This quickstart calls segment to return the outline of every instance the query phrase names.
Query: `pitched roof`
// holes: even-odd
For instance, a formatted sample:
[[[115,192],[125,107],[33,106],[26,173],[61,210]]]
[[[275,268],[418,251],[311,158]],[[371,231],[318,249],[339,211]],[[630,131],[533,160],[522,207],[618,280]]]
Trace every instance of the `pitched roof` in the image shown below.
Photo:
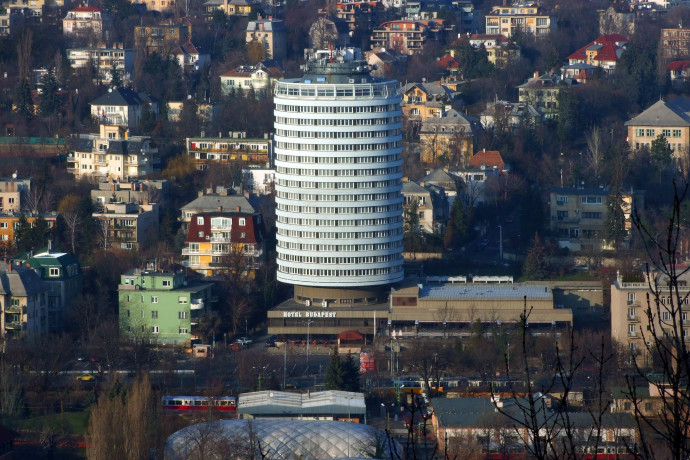
[[[625,123],[626,126],[676,126],[683,127],[690,126],[690,99],[684,97],[680,97],[671,101],[667,102],[660,100],[638,115]]]
[[[98,8],[87,6],[79,6],[68,11],[79,12],[100,12],[102,11]]]
[[[48,290],[48,285],[44,283],[39,275],[33,270],[14,265],[10,266],[4,262],[0,262],[0,294],[25,297],[39,294]]]
[[[219,207],[227,211],[236,211],[237,207],[240,207],[240,212],[251,213],[257,212],[246,197],[242,196],[230,195],[230,196],[214,194],[206,194],[196,199],[182,207],[181,210],[200,211],[200,212],[207,211],[216,211]]]
[[[483,166],[491,168],[497,167],[496,168],[502,171],[505,167],[505,163],[500,154],[499,151],[488,151],[484,150],[477,153],[469,159],[469,165],[473,167],[479,168]]]
[[[673,61],[667,65],[667,70],[672,71],[683,71],[689,68],[690,68],[690,61]]]
[[[245,212],[205,212],[196,214],[190,223],[188,234],[184,242],[208,242],[212,233],[211,224],[211,218],[218,217],[228,218],[232,220],[230,232],[230,241],[233,243],[240,243],[255,244],[260,243],[263,239],[263,227],[261,223],[261,219],[259,215]],[[244,218],[245,222],[244,226],[239,225],[239,218]],[[206,217],[200,225],[197,217]]]
[[[129,106],[140,105],[151,102],[156,102],[157,100],[151,96],[144,93],[138,93],[124,87],[110,88],[108,92],[101,96],[90,102],[90,105],[113,106]]]
[[[437,65],[446,69],[458,69],[460,65],[458,61],[452,56],[450,54],[446,54],[437,61]]]
[[[414,181],[403,182],[402,194],[430,194],[430,191],[426,189],[416,182]]]
[[[594,58],[597,61],[618,61],[618,60],[624,49],[625,44],[629,43],[629,39],[619,34],[609,34],[607,35],[603,35],[578,50],[567,58],[570,60],[586,60],[587,56],[587,51],[595,51],[597,52]]]

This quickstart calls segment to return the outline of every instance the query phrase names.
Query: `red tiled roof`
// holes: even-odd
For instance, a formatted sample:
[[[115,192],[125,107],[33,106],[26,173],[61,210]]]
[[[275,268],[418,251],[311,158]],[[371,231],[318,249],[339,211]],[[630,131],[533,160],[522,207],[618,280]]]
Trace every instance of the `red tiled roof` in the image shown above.
[[[190,222],[188,234],[185,242],[211,242],[207,237],[211,237],[211,217],[223,217],[232,219],[232,225],[230,233],[232,243],[238,243],[257,244],[262,240],[262,236],[260,218],[259,214],[254,214],[239,212],[220,212],[202,213],[194,215]],[[239,225],[239,218],[245,218],[245,223],[244,227]],[[204,217],[203,224],[199,224],[197,217]]]
[[[603,35],[578,50],[567,58],[569,59],[586,60],[587,56],[586,51],[590,48],[597,45],[602,47],[597,52],[594,58],[597,61],[617,61],[618,59],[617,51],[623,48],[616,44],[622,42],[628,43],[629,39],[619,34],[609,34],[607,35]]]
[[[437,63],[438,66],[448,69],[454,69],[459,68],[459,62],[453,57],[449,54],[444,55],[446,56],[441,57]]]
[[[496,167],[501,171],[505,168],[505,164],[499,152],[500,151],[481,151],[472,156],[469,160],[469,165],[473,167],[479,168],[483,166],[491,168]]]
[[[682,71],[687,70],[690,66],[690,61],[673,61],[667,65],[667,70],[672,71]]]
[[[101,10],[97,8],[88,6],[81,6],[74,8],[69,11],[82,12],[100,12]]]

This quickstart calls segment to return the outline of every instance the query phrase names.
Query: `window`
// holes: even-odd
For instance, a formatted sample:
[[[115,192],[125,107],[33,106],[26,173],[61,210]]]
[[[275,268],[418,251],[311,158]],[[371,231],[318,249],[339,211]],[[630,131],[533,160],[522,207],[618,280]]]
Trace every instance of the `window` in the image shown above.
[[[634,336],[636,333],[636,325],[634,324],[630,324],[629,323],[628,328],[629,335]]]
[[[60,276],[60,268],[56,268],[52,267],[49,270],[49,276],[54,277]]]
[[[663,321],[669,321],[671,320],[671,316],[670,312],[666,311],[664,312],[662,312],[662,317]]]
[[[665,137],[671,137],[671,130],[669,129],[662,129],[662,135]]]
[[[582,197],[581,198],[581,203],[586,204],[602,204],[602,197],[600,196],[584,196]]]
[[[202,217],[197,217],[197,224],[199,225],[203,225],[204,223],[204,218]]]
[[[644,135],[645,130],[643,129],[639,129],[639,128],[635,130],[635,133],[637,137],[643,137]]]
[[[180,327],[179,330],[179,334],[188,334],[188,328],[184,327]]]
[[[156,296],[152,296],[151,299],[151,303],[157,304],[158,302],[158,297]]]
[[[182,311],[178,312],[178,318],[181,319],[186,319],[187,317],[187,312],[185,311]]]
[[[151,328],[151,332],[155,334],[159,333],[159,327],[157,326],[152,326]]]
[[[188,249],[189,253],[198,253],[200,249],[200,244],[198,243],[189,243]]]
[[[8,227],[8,223],[6,222],[0,222],[0,228],[3,229],[7,229]]]
[[[152,319],[158,319],[158,311],[154,310],[152,312],[151,310],[151,315]]]
[[[648,129],[650,128],[646,129],[646,136],[649,137],[655,137],[655,129]]]
[[[162,283],[163,286],[166,287],[170,287],[171,285],[171,280],[163,280]]]
[[[636,293],[632,292],[631,292],[629,293],[628,294],[628,304],[632,304],[636,299]]]
[[[636,309],[634,308],[628,308],[628,315],[629,319],[635,319],[636,317]]]
[[[557,204],[563,204],[568,203],[568,196],[557,196]]]
[[[187,297],[183,296],[179,296],[178,299],[178,304],[186,304],[187,302]]]
[[[244,226],[246,225],[246,221],[245,218],[240,218],[239,220],[239,224],[240,226]]]

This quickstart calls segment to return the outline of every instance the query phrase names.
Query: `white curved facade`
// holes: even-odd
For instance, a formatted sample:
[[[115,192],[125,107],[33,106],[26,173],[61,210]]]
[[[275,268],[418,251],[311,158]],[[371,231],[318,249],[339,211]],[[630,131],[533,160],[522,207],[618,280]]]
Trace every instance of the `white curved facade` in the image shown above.
[[[403,223],[402,219],[401,96],[398,81],[374,79],[361,70],[367,63],[356,62],[339,63],[334,75],[326,71],[321,77],[318,71],[301,78],[277,82],[275,94],[276,211],[277,225],[278,280],[289,284],[323,287],[351,287],[384,285],[402,280]],[[352,74],[343,73],[344,66],[351,65]],[[331,70],[328,63],[319,69]]]

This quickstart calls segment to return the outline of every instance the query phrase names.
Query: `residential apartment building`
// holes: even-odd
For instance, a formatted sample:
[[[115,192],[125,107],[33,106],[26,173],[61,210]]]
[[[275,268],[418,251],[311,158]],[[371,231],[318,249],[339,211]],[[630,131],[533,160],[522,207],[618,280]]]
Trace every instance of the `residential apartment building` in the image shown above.
[[[354,34],[359,31],[369,33],[374,24],[378,24],[385,14],[385,6],[379,1],[374,0],[370,1],[343,1],[337,3],[336,17],[345,22],[350,33]]]
[[[24,204],[22,202],[22,194],[24,197],[31,187],[31,178],[21,178],[13,177],[11,178],[0,178],[0,213],[13,213],[21,211]]]
[[[100,134],[82,134],[72,139],[72,145],[67,158],[67,171],[74,175],[76,179],[87,177],[115,180],[126,180],[139,178],[154,172],[160,171],[161,161],[158,150],[150,137],[138,136],[128,136],[127,132],[124,127],[100,123]]]
[[[96,73],[95,82],[109,84],[112,80],[114,71],[122,82],[129,81],[134,63],[134,49],[124,49],[121,44],[116,47],[111,48],[101,47],[67,49],[67,58],[70,63],[70,68],[76,69],[92,67]]]
[[[192,43],[190,39],[188,42],[184,43],[171,52],[174,57],[175,57],[183,71],[188,72],[197,72],[203,69],[206,64],[210,63],[211,59],[210,54],[201,52]]]
[[[128,250],[146,249],[158,241],[159,233],[159,204],[146,201],[141,205],[134,203],[103,203],[103,212],[94,212],[91,216],[100,223],[100,245],[105,249],[113,247]]]
[[[242,271],[253,277],[256,269],[265,257],[264,245],[265,241],[262,218],[260,214],[253,214],[238,212],[227,212],[217,211],[210,213],[201,213],[193,216],[189,225],[189,229],[182,254],[188,262],[188,267],[208,277],[231,271]]]
[[[219,103],[197,103],[194,101],[185,100],[181,101],[167,101],[167,113],[168,121],[173,122],[180,122],[182,119],[182,114],[185,104],[194,104],[196,107],[196,113],[202,125],[216,121],[222,114],[223,105]]]
[[[569,64],[588,64],[600,67],[606,72],[611,73],[615,68],[620,57],[627,46],[628,38],[618,34],[603,35],[578,50],[574,53],[568,56]]]
[[[256,40],[264,46],[266,53],[266,59],[281,60],[286,59],[287,53],[287,30],[282,20],[268,18],[270,19],[260,19],[249,22],[246,29],[246,43],[250,43]]]
[[[608,205],[610,190],[602,188],[595,189],[579,188],[555,188],[550,191],[549,209],[550,221],[550,228],[557,236],[559,247],[567,248],[574,251],[589,249],[599,249],[608,247],[605,238],[605,230],[608,217]],[[640,191],[622,192],[622,207],[625,219],[625,229],[628,233],[632,227],[632,215],[633,209],[642,209],[644,205],[644,192]]]
[[[625,123],[628,131],[627,141],[631,148],[637,150],[644,147],[650,148],[653,141],[660,135],[665,137],[677,159],[681,158],[690,151],[690,99],[683,97],[679,97],[667,102],[661,99],[638,115]]]
[[[49,318],[47,312],[47,301],[46,297],[49,288],[33,270],[21,268],[0,261],[0,339],[34,338],[49,332]]]
[[[421,125],[422,122],[428,118],[440,117],[442,113],[450,109],[450,105],[457,97],[460,93],[439,82],[433,82],[429,83],[423,82],[421,83],[411,83],[403,87],[403,100],[401,108],[404,117],[408,120]]]
[[[23,14],[18,13],[11,9],[8,8],[3,11],[0,11],[0,36],[10,36],[16,32],[17,30],[21,30],[23,27],[25,22],[25,18]]]
[[[660,50],[662,59],[667,63],[674,60],[690,59],[690,29],[678,27],[680,28],[666,29],[661,30]]]
[[[267,133],[263,139],[245,138],[243,132],[235,132],[232,137],[224,138],[209,138],[203,137],[186,139],[186,145],[188,154],[199,170],[205,170],[214,164],[240,164],[246,166],[256,166],[261,167],[273,165],[273,141]]]
[[[34,271],[47,287],[46,297],[47,301],[48,331],[54,333],[59,333],[63,331],[67,311],[72,307],[72,303],[82,292],[83,275],[78,261],[75,256],[67,253],[53,251],[50,241],[47,250],[34,254],[24,254],[17,258],[12,259],[11,263]]]
[[[508,168],[503,159],[499,151],[489,151],[485,150],[478,152],[470,158],[467,165],[457,170],[452,171],[452,175],[462,179],[463,183],[462,192],[462,198],[467,205],[473,207],[487,202],[489,198],[486,185],[488,181],[496,180],[501,176],[508,173]]]
[[[124,87],[109,88],[106,93],[90,102],[91,114],[99,123],[124,127],[136,131],[143,115],[145,110],[149,111],[157,117],[159,112],[159,101],[154,97],[142,92],[136,92]]]
[[[134,180],[123,182],[116,180],[102,181],[98,183],[98,189],[91,190],[91,198],[95,205],[97,211],[102,212],[106,203],[131,203],[144,204],[145,201],[162,204],[166,202],[170,189],[170,183],[166,179],[158,180],[145,180]]]
[[[518,129],[522,124],[533,126],[542,123],[544,118],[542,114],[533,106],[527,103],[500,101],[491,101],[487,103],[487,108],[480,116],[480,121],[484,129],[492,129],[498,133],[514,131]]]
[[[122,275],[118,290],[120,327],[123,335],[143,340],[148,340],[167,345],[180,345],[188,347],[199,339],[197,328],[201,316],[210,310],[210,304],[216,300],[212,295],[212,283],[197,282],[185,276],[185,272],[147,271],[135,269]]]
[[[503,35],[497,34],[468,34],[458,34],[458,42],[468,41],[473,48],[477,49],[483,46],[486,51],[489,62],[500,68],[505,68],[511,59],[520,57],[520,49],[514,42]],[[453,49],[450,54],[454,54]]]
[[[540,75],[535,71],[533,78],[528,79],[528,81],[518,87],[519,93],[519,102],[529,104],[533,106],[542,113],[547,118],[556,118],[558,110],[558,95],[561,90],[578,85],[577,80],[569,79],[562,79],[558,76],[553,74],[548,74]]]
[[[9,247],[14,244],[16,233],[20,226],[23,218],[29,226],[33,226],[41,219],[45,221],[49,229],[54,229],[56,224],[58,213],[56,212],[33,213],[29,212],[11,212],[7,213],[0,213],[0,249]]]
[[[630,353],[630,359],[634,359],[641,368],[651,368],[654,360],[647,347],[649,343],[653,350],[655,337],[661,340],[667,333],[672,339],[683,333],[686,339],[690,336],[690,322],[688,318],[687,298],[690,293],[690,288],[687,284],[688,274],[682,274],[678,286],[678,292],[671,292],[662,275],[656,272],[648,274],[644,273],[626,276],[619,273],[611,286],[611,336],[613,340]],[[678,273],[686,269],[686,265],[678,265]],[[653,324],[646,310],[651,308]],[[659,302],[654,299],[658,296]]]
[[[231,211],[252,214],[259,213],[259,204],[252,204],[249,200],[253,196],[235,195],[231,194],[232,191],[228,190],[223,187],[217,187],[215,191],[211,189],[199,192],[198,197],[181,208],[181,214],[178,220],[181,222],[181,226],[184,231],[188,230],[193,217],[197,214],[217,211],[220,212],[227,212]]]
[[[517,30],[523,34],[536,36],[538,38],[545,38],[557,27],[556,17],[536,5],[514,5],[512,6],[494,6],[491,10],[485,17],[485,30],[487,34],[493,35],[500,34],[510,38]]]
[[[454,25],[448,25],[441,19],[436,19],[432,20],[395,20],[382,23],[379,27],[375,27],[372,31],[371,40],[371,48],[391,48],[403,54],[413,55],[421,53],[427,40],[435,40],[444,43],[449,36],[454,32]]]
[[[440,163],[456,165],[466,165],[474,151],[474,143],[475,137],[481,134],[481,126],[479,120],[451,109],[442,113],[440,117],[428,117],[423,120],[419,134],[421,151],[421,159],[423,163],[434,165]]]
[[[134,26],[134,40],[136,47],[145,49],[148,54],[155,52],[161,55],[165,55],[172,50],[189,41],[192,35],[192,24],[190,20],[186,18],[181,18],[177,19],[171,19],[163,21],[157,25],[151,26]]]
[[[64,36],[89,39],[94,44],[102,42],[104,38],[104,31],[110,26],[109,15],[97,8],[89,6],[80,6],[68,11],[62,22]]]
[[[169,12],[174,11],[175,5],[175,0],[130,0],[131,3],[138,4],[142,4],[146,6],[146,11]]]
[[[625,36],[632,36],[635,30],[636,14],[633,8],[627,2],[613,3],[608,9],[598,11],[599,19],[599,34],[621,34]]]
[[[203,4],[207,14],[211,15],[218,10],[223,11],[228,16],[250,16],[253,12],[257,11],[260,5],[260,2],[252,0],[209,0]]]
[[[222,95],[229,96],[239,91],[245,92],[254,91],[257,98],[269,95],[272,91],[274,82],[283,78],[283,74],[278,67],[268,67],[262,64],[258,64],[253,66],[245,65],[237,67],[226,72],[220,76],[221,89]]]
[[[442,234],[448,219],[449,207],[447,198],[445,192],[442,187],[426,184],[422,182],[408,181],[403,183],[402,193],[404,201],[403,212],[406,224],[414,220],[418,220],[418,224],[419,230],[428,233],[438,233]],[[415,210],[417,214],[416,219],[409,214]],[[408,228],[408,231],[413,230]]]

